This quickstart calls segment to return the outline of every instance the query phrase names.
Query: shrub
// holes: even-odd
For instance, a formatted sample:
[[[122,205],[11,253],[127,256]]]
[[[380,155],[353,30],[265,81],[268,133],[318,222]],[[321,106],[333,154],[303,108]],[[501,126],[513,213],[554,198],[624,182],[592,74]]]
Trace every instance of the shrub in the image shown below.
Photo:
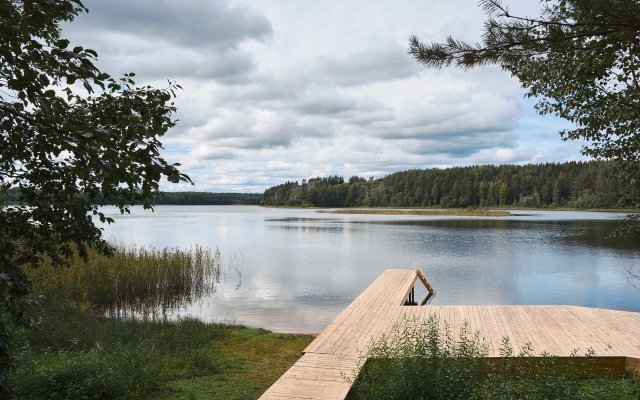
[[[545,353],[537,357],[529,344],[518,354],[514,355],[508,338],[503,338],[499,359],[489,359],[486,345],[478,333],[470,333],[466,322],[455,337],[446,324],[440,325],[436,317],[432,315],[422,323],[409,319],[404,319],[394,326],[390,335],[373,342],[370,349],[361,356],[366,361],[361,371],[346,378],[353,383],[348,399],[352,400],[377,399],[383,400],[416,399],[502,399],[506,400],[527,399],[640,399],[640,378],[634,375],[620,377],[610,376],[591,378],[594,352],[589,350],[584,357],[577,357],[577,351],[569,358],[557,358]]]
[[[476,390],[486,375],[489,365],[486,359],[487,350],[478,333],[471,334],[464,325],[456,341],[447,326],[442,334],[438,329],[438,320],[432,316],[421,324],[414,320],[406,319],[394,326],[389,336],[384,336],[373,343],[370,349],[364,357],[369,358],[359,376],[354,375],[349,378],[354,384],[349,399],[419,399],[424,398],[445,399],[472,399]]]

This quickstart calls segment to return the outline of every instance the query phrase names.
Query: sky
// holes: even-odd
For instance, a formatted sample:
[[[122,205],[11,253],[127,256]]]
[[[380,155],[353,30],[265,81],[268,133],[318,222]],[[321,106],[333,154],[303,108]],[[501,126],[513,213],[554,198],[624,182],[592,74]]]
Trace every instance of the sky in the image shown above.
[[[570,125],[554,117],[536,115],[534,104],[515,79],[495,65],[466,71],[453,68],[438,70],[424,68],[407,54],[409,36],[414,35],[425,41],[442,41],[449,35],[472,42],[479,41],[485,17],[475,0],[433,0],[421,1],[391,0],[179,0],[84,0],[89,11],[63,27],[63,34],[74,44],[97,50],[99,67],[114,76],[135,71],[137,84],[166,88],[168,78],[183,86],[176,100],[178,124],[162,138],[165,159],[182,164],[181,170],[190,175],[196,185],[161,183],[161,190],[173,191],[258,192],[286,181],[329,175],[379,177],[401,170],[485,164],[561,162],[582,159],[579,142],[563,142],[557,132]],[[538,15],[538,1],[511,1],[514,14]]]

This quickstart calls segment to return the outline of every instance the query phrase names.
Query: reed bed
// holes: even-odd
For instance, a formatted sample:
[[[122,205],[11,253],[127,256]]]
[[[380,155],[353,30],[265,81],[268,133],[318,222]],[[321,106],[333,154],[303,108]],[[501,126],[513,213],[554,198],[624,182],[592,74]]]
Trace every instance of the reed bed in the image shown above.
[[[220,281],[221,265],[221,254],[217,248],[214,253],[209,249],[197,246],[187,250],[164,248],[165,249],[131,248],[119,245],[111,258],[94,251],[89,251],[89,260],[85,261],[75,255],[67,266],[55,268],[50,265],[44,265],[28,269],[28,274],[33,281],[36,293],[44,295],[48,300],[53,301],[81,304],[95,308],[109,316],[161,317],[174,310],[195,302],[213,293]]]

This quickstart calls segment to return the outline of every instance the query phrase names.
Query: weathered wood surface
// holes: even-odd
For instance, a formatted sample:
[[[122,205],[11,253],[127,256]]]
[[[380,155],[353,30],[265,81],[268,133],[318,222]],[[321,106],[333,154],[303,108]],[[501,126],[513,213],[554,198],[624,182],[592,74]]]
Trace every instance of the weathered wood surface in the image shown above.
[[[489,357],[498,357],[502,337],[508,337],[515,352],[519,352],[525,344],[531,344],[536,353],[546,352],[559,356],[568,356],[575,350],[582,354],[592,348],[598,356],[623,356],[640,358],[640,313],[572,306],[554,305],[450,305],[403,306],[411,290],[419,278],[415,270],[386,270],[346,308],[327,327],[305,350],[302,358],[265,392],[261,399],[344,399],[351,385],[344,378],[358,369],[362,354],[368,349],[372,340],[391,332],[393,325],[409,318],[424,321],[432,314],[436,315],[441,323],[447,322],[455,335],[465,321],[470,331],[479,331],[489,347]]]

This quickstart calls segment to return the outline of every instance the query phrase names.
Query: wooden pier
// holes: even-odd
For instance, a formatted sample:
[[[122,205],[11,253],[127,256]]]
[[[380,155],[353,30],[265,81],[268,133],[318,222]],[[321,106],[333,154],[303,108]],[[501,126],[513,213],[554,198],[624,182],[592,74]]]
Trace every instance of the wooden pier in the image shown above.
[[[425,284],[431,292],[430,287],[420,272],[415,270],[386,270],[355,300],[305,349],[302,357],[266,391],[260,399],[306,399],[343,400],[351,387],[344,377],[349,376],[360,367],[362,357],[372,342],[383,334],[389,334],[394,324],[410,319],[425,320],[433,313],[441,323],[447,322],[453,334],[459,333],[462,322],[468,322],[470,332],[479,331],[489,347],[489,357],[498,357],[502,338],[508,336],[516,354],[526,344],[531,344],[536,354],[544,352],[558,356],[568,356],[576,349],[583,354],[589,349],[593,349],[597,357],[613,366],[618,364],[627,369],[640,368],[640,313],[563,305],[443,305],[409,306],[405,305],[416,283]]]

